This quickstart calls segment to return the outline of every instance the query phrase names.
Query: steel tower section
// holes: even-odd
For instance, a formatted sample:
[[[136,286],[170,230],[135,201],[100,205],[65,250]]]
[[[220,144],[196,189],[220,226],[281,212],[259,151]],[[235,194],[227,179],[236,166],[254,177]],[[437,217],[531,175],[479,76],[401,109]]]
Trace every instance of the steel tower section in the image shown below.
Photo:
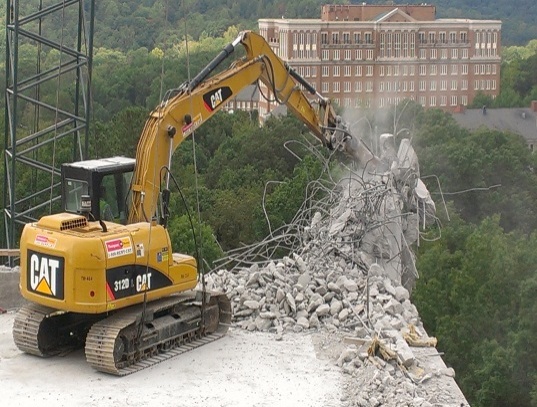
[[[64,162],[87,158],[89,140],[90,90],[92,66],[95,0],[6,0],[6,49],[5,122],[3,168],[3,209],[2,248],[17,248],[23,225],[59,208],[60,202],[60,164]]]

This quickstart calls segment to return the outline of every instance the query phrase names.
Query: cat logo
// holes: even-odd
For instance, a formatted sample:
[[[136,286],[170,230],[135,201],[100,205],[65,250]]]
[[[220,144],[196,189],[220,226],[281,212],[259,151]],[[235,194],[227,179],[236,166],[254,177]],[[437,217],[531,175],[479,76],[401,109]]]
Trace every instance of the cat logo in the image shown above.
[[[221,87],[211,91],[203,95],[204,105],[209,112],[213,111],[219,106],[233,95],[232,90],[227,86]]]
[[[139,292],[143,291],[147,291],[151,289],[151,278],[152,274],[150,271],[149,273],[145,273],[141,275],[136,276],[136,291]]]
[[[64,276],[64,258],[49,255],[45,255],[28,249],[27,272],[27,289],[33,292],[60,299],[64,298],[63,278]]]

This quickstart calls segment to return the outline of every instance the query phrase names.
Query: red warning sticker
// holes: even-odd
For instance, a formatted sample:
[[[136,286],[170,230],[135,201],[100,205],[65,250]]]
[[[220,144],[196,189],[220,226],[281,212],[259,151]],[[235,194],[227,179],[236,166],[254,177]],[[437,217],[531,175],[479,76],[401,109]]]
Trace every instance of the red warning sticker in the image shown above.
[[[49,237],[42,235],[37,235],[34,240],[34,244],[50,248],[54,248],[56,246],[57,240],[57,239]]]
[[[129,237],[124,237],[106,241],[105,244],[108,258],[113,258],[126,255],[133,253],[133,247],[131,241]]]

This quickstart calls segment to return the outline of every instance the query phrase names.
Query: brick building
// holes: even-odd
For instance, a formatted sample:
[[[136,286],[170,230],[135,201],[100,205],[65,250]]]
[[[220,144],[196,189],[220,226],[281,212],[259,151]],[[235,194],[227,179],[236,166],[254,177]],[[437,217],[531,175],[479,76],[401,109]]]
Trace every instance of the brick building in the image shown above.
[[[271,44],[274,51],[294,68],[319,91],[343,107],[382,107],[394,104],[406,98],[414,100],[427,108],[434,107],[452,111],[458,106],[465,106],[471,102],[478,91],[495,97],[499,94],[500,70],[501,20],[437,19],[435,6],[425,4],[415,5],[363,5],[326,5],[322,7],[321,19],[259,19],[259,33]],[[260,119],[275,107],[260,99]]]

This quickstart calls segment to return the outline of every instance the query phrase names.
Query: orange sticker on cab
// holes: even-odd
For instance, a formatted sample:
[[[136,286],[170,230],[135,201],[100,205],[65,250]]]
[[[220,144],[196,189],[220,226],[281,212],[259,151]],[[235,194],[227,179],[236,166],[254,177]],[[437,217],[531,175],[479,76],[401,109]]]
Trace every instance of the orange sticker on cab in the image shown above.
[[[108,258],[113,258],[126,255],[133,253],[133,247],[131,241],[129,237],[123,237],[115,239],[106,241],[105,240],[105,244]]]
[[[34,240],[34,244],[37,245],[50,248],[55,248],[57,241],[57,239],[49,237],[42,235],[37,235]]]

